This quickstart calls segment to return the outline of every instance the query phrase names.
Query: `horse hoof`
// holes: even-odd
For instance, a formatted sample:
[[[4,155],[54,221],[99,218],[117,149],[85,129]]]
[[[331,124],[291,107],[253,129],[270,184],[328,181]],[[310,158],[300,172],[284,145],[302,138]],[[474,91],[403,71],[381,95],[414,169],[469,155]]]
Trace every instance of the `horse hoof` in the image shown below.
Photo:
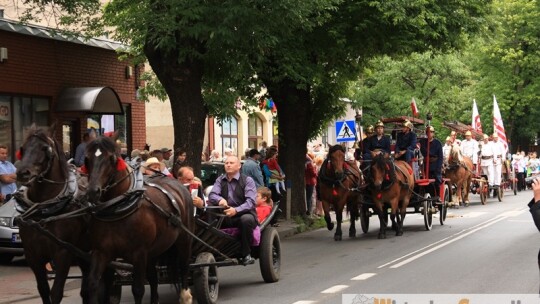
[[[403,234],[403,232],[401,231],[397,232],[396,231],[396,236],[402,236]]]
[[[332,231],[334,227],[334,223],[330,223],[328,224],[327,225],[327,229],[330,231]]]
[[[386,239],[386,235],[384,234],[379,234],[378,237],[378,239]]]
[[[350,239],[351,238],[355,238],[356,236],[356,232],[354,232],[350,231],[349,234]]]
[[[340,235],[334,235],[334,240],[337,241],[341,241],[342,240],[342,236]]]

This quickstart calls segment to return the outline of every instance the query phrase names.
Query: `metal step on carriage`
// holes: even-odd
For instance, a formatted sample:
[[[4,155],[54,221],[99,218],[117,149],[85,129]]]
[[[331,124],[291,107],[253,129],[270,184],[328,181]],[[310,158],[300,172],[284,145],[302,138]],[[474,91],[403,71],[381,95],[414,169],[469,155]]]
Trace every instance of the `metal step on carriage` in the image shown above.
[[[240,252],[241,244],[235,228],[220,228],[225,215],[221,212],[224,208],[220,206],[206,206],[206,213],[209,217],[195,217],[196,226],[195,235],[192,246],[192,261],[190,265],[190,283],[198,304],[213,304],[218,302],[219,286],[218,271],[219,267],[243,265],[240,261]],[[281,258],[281,245],[278,233],[271,223],[279,208],[279,201],[274,203],[271,213],[254,231],[255,242],[252,246],[252,257],[259,260],[260,271],[264,282],[269,283],[277,282],[280,278]],[[116,269],[113,289],[111,298],[118,299],[118,304],[121,297],[122,286],[132,284],[131,272],[124,270]],[[157,265],[159,284],[172,284],[166,266]]]
[[[418,213],[423,215],[425,230],[432,230],[433,216],[438,213],[440,225],[444,225],[446,219],[448,204],[451,199],[448,180],[444,178],[439,190],[440,198],[435,188],[435,179],[428,178],[428,168],[422,171],[422,158],[418,157],[419,153],[415,153],[415,157],[412,160],[412,165],[415,175],[415,185],[407,210],[408,215]],[[425,127],[429,125],[423,120],[418,118],[406,116],[397,116],[399,117],[384,118],[380,120],[385,124],[385,129],[390,131],[392,142],[391,149],[393,150],[399,133],[403,124],[407,120],[414,124],[414,131],[419,138],[425,137]],[[364,198],[362,206],[360,208],[360,217],[362,232],[367,233],[369,229],[369,225],[370,217],[376,213],[373,208],[373,204]],[[385,207],[383,210],[388,222],[388,208]]]

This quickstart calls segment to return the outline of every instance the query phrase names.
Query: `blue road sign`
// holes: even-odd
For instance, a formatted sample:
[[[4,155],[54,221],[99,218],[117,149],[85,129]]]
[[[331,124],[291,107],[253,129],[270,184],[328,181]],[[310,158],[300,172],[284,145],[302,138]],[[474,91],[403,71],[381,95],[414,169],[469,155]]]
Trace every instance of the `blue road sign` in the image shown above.
[[[336,141],[339,142],[354,142],[356,138],[356,132],[355,121],[353,120],[349,120],[347,121],[336,121]]]

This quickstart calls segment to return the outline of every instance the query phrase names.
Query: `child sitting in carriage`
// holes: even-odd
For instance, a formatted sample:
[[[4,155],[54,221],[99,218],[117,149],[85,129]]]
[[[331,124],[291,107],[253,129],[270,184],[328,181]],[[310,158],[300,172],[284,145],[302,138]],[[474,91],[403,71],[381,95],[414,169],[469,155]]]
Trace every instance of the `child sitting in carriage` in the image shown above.
[[[272,210],[273,202],[271,198],[272,193],[270,189],[266,187],[260,187],[257,189],[256,204],[256,210],[259,223],[261,223],[268,217]]]

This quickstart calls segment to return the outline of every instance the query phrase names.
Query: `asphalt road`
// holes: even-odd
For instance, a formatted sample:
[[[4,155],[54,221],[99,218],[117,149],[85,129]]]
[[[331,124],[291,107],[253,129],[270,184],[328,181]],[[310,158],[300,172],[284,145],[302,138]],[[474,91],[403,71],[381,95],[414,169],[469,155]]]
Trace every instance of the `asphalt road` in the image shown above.
[[[478,196],[472,195],[470,208],[450,209],[445,225],[441,226],[436,215],[432,230],[426,232],[421,214],[408,214],[404,223],[404,236],[398,237],[391,231],[387,231],[387,239],[378,240],[378,218],[371,216],[370,231],[364,235],[358,227],[359,235],[354,240],[345,236],[342,242],[333,241],[333,233],[325,229],[304,233],[282,240],[282,264],[281,281],[269,285],[263,282],[258,265],[219,268],[220,293],[218,303],[290,303],[299,304],[322,303],[342,303],[342,294],[538,294],[539,279],[537,256],[540,243],[539,236],[526,206],[532,195],[531,190],[515,196],[508,191],[502,203],[490,198],[485,206],[480,205]],[[37,303],[36,292],[31,274],[22,261],[6,266],[0,266],[0,303]],[[76,287],[78,280],[71,280],[68,284],[64,303],[81,303]],[[160,286],[161,303],[177,303],[175,294],[169,286]],[[124,287],[122,303],[133,303],[130,287]],[[344,231],[348,230],[348,224],[344,225]]]

